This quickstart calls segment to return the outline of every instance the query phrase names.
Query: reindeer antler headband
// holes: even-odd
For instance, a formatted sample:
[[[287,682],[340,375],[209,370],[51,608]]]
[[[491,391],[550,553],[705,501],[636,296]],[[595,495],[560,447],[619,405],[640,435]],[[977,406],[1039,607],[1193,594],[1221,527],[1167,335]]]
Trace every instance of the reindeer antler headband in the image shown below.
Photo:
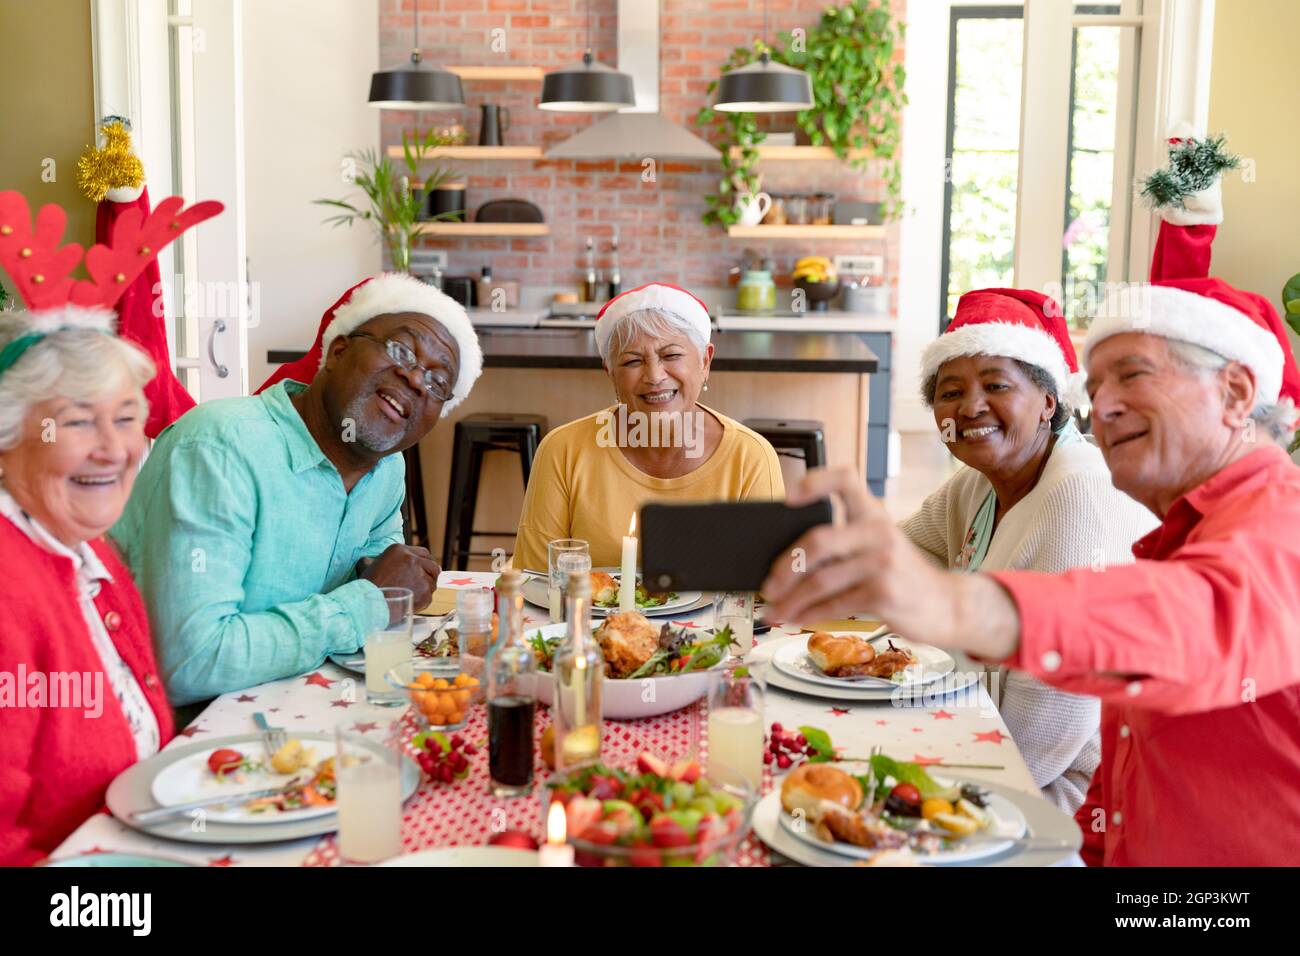
[[[89,279],[74,280],[69,275],[82,259],[82,247],[75,242],[60,246],[66,222],[65,210],[54,204],[43,205],[33,221],[26,198],[15,190],[0,192],[0,265],[7,272],[33,316],[33,331],[10,342],[0,353],[0,375],[14,364],[27,350],[53,332],[80,327],[111,328],[112,307],[162,249],[189,228],[218,214],[225,207],[218,201],[204,201],[183,210],[184,199],[174,196],[161,201],[147,218],[138,208],[125,211],[115,223],[108,245],[96,244],[84,254]],[[68,308],[102,318],[94,325],[66,321]],[[51,313],[52,322],[40,322],[42,313]]]

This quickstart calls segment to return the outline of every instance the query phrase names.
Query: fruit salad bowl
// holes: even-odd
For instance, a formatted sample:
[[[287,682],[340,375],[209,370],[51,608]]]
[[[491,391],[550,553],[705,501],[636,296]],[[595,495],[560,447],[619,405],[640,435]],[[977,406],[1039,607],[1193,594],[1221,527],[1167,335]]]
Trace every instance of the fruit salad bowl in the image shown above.
[[[575,862],[580,866],[725,866],[733,863],[736,849],[749,831],[757,794],[743,782],[713,780],[702,772],[697,762],[689,759],[670,766],[645,753],[638,760],[637,772],[627,772],[595,764],[551,780],[550,802],[565,803],[568,841],[575,849]]]

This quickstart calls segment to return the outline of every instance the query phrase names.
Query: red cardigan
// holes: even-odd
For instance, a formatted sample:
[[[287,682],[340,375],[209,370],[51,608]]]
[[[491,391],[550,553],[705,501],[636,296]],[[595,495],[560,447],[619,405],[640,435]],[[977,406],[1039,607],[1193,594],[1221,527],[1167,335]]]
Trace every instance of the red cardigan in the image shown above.
[[[78,601],[73,563],[38,546],[9,521],[0,517],[0,715],[0,865],[27,865],[48,855],[87,818],[101,808],[108,783],[137,760],[136,744],[89,634]],[[114,579],[104,583],[94,602],[120,655],[132,671],[155,714],[163,745],[174,736],[172,717],[157,670],[146,613],[129,572],[110,544],[103,538],[90,543]],[[28,707],[34,687],[29,677],[34,674],[98,673],[100,716],[88,716],[84,707],[51,706],[53,693],[47,692],[46,706]],[[21,672],[29,676],[24,685],[17,684]]]

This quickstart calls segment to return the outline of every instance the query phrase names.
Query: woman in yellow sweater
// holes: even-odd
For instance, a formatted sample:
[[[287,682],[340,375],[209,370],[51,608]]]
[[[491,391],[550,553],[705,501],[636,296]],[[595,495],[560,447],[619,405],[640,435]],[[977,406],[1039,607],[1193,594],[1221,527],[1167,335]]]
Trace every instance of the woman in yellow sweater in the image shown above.
[[[614,297],[599,313],[595,327],[596,341],[615,391],[616,405],[551,430],[541,442],[525,496],[512,564],[518,568],[545,569],[549,540],[577,538],[589,541],[593,567],[618,565],[631,516],[646,501],[763,500],[785,497],[777,453],[763,437],[697,401],[706,384],[714,351],[707,308],[692,294],[668,284],[652,283]]]

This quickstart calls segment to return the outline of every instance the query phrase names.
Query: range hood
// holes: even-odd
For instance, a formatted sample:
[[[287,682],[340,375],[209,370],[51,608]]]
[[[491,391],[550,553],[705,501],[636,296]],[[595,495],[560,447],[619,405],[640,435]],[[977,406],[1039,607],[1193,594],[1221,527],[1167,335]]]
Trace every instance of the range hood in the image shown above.
[[[633,76],[636,106],[609,115],[547,151],[545,157],[560,159],[608,159],[653,157],[659,159],[718,161],[720,151],[700,137],[659,114],[659,0],[617,0],[617,33],[618,69]]]

